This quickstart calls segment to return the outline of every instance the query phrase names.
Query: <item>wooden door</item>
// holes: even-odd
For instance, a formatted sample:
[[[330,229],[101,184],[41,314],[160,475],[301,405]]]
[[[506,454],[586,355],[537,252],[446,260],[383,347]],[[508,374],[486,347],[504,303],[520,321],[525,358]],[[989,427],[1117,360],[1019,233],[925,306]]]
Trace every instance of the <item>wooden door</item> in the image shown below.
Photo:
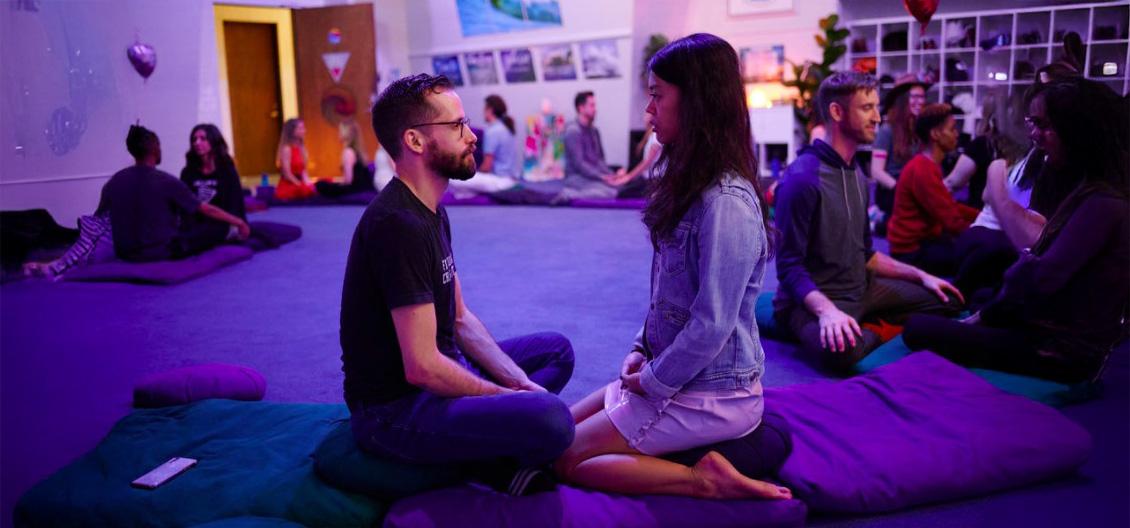
[[[232,145],[238,170],[241,175],[253,176],[262,173],[277,173],[276,154],[281,128],[281,103],[276,28],[274,24],[224,21],[224,33],[228,83],[233,132]]]
[[[293,20],[300,118],[305,120],[307,131],[306,143],[312,165],[308,170],[311,177],[337,177],[341,176],[340,157],[343,147],[339,137],[338,124],[343,119],[355,119],[360,128],[366,157],[371,161],[377,142],[371,127],[370,100],[376,89],[375,35],[372,4],[362,4],[293,10]],[[349,54],[336,82],[331,67],[341,62],[345,54]]]

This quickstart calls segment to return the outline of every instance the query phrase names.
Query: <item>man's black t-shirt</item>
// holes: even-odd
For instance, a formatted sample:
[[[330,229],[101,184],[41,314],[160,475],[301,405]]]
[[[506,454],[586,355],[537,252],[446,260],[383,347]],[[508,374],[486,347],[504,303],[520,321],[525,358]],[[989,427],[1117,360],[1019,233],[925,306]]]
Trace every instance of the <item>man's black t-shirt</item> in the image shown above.
[[[132,261],[145,261],[164,260],[172,257],[171,243],[176,236],[183,219],[200,209],[200,203],[187,186],[175,177],[157,169],[140,165],[135,165],[117,172],[104,186],[97,212],[109,213],[115,252],[120,259]]]
[[[434,304],[437,324],[436,344],[440,352],[455,359],[459,355],[454,338],[455,302],[454,280],[455,268],[450,241],[450,225],[445,211],[441,206],[435,214],[423,204],[401,180],[394,178],[364,212],[353,235],[344,279],[340,319],[340,340],[347,402],[381,403],[390,401],[418,390],[406,381],[401,352],[390,310],[400,307],[430,303]]]

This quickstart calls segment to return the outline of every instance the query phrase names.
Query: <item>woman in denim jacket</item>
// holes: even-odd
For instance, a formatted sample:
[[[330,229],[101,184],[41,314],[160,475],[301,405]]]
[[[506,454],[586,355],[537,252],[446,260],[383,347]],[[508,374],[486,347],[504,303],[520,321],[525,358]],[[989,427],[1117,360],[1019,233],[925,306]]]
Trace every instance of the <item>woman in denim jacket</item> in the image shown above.
[[[576,424],[576,440],[554,466],[559,476],[570,483],[617,493],[686,495],[707,498],[790,498],[790,490],[743,476],[723,457],[713,450],[692,467],[657,458],[662,455],[745,436],[760,425],[763,405],[760,380],[765,362],[753,313],[770,253],[767,234],[768,214],[757,180],[748,115],[736,52],[727,42],[709,34],[695,34],[673,42],[658,52],[650,62],[648,113],[653,116],[655,133],[665,148],[657,166],[663,168],[643,215],[654,247],[651,302],[647,318],[620,370],[620,379],[588,396],[571,408]]]

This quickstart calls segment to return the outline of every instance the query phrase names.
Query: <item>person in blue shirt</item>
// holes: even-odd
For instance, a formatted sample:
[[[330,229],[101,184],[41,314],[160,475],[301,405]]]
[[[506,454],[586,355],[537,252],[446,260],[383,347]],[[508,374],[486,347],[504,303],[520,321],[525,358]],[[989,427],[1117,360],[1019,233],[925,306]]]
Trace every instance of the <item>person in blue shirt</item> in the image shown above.
[[[500,96],[493,94],[485,98],[484,118],[487,123],[482,144],[483,156],[483,162],[479,168],[480,172],[491,173],[516,179],[521,179],[522,171],[521,164],[518,159],[518,153],[515,132],[515,123],[512,117],[508,116],[506,103]]]

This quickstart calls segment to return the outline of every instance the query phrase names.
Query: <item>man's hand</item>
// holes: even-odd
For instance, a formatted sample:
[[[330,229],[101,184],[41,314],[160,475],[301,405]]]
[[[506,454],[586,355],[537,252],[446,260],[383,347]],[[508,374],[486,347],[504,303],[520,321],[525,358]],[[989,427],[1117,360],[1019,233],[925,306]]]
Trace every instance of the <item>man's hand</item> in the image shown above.
[[[247,222],[241,220],[236,226],[238,234],[239,240],[247,240],[251,234],[251,230]]]
[[[820,336],[821,346],[834,352],[841,353],[847,350],[846,344],[853,348],[856,346],[856,337],[862,337],[862,331],[855,319],[837,308],[832,308],[819,316]]]
[[[949,298],[946,293],[953,294],[961,304],[965,303],[963,296],[959,290],[949,282],[924,272],[921,272],[920,279],[922,286],[931,291],[943,302],[949,302]]]
[[[545,388],[532,381],[527,377],[523,376],[521,379],[511,380],[506,383],[504,387],[518,391],[543,392],[549,392]]]

